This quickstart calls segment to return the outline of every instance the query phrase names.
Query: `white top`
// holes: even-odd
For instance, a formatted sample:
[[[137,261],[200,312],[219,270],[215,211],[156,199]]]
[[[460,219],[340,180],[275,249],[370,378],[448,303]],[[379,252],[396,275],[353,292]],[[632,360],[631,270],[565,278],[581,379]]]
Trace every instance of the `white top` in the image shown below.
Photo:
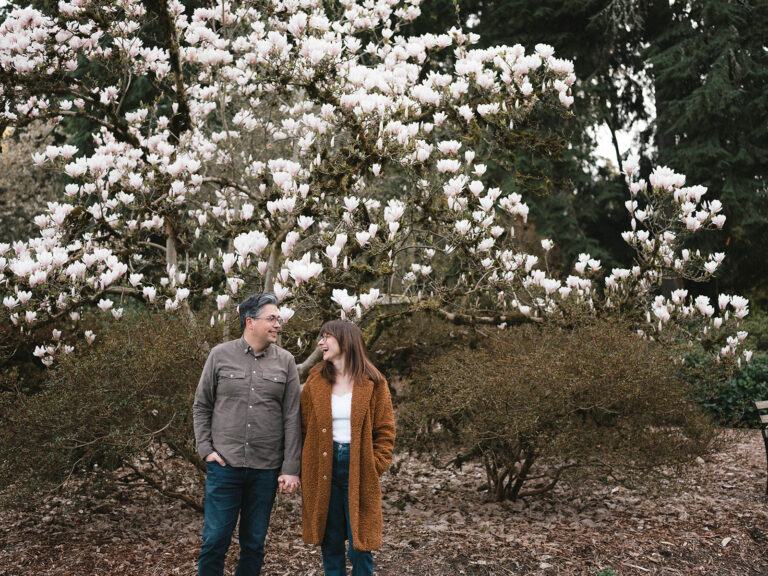
[[[351,422],[350,424],[351,410],[352,392],[341,396],[331,394],[332,398],[333,441],[338,443],[347,444],[351,443]]]

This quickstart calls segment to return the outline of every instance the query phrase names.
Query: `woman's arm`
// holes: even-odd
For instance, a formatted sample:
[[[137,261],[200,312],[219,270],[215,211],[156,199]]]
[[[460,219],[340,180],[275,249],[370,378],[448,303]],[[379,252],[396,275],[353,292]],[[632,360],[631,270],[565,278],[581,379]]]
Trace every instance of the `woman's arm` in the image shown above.
[[[300,402],[301,422],[302,446],[305,440],[311,412],[311,402],[309,381],[304,386],[301,393]]]
[[[392,403],[388,385],[386,380],[382,380],[379,384],[375,385],[374,392],[373,435],[373,448],[376,472],[380,477],[391,463],[396,433]]]

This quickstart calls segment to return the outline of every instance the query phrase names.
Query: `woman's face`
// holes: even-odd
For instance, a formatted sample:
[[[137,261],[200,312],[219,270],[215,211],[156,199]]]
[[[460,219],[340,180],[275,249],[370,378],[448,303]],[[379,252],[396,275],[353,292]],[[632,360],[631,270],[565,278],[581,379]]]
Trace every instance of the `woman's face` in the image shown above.
[[[343,358],[342,352],[341,352],[338,340],[333,336],[329,334],[322,334],[318,341],[318,345],[323,354],[323,360],[332,362]]]

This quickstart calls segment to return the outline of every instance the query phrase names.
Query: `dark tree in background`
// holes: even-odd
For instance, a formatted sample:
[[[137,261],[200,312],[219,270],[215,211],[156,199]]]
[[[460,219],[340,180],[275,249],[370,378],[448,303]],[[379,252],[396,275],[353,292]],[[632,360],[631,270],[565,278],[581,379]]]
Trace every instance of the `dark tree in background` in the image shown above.
[[[712,239],[713,245],[723,249],[728,244],[729,256],[721,276],[723,290],[742,290],[764,306],[768,300],[765,279],[768,273],[768,170],[768,94],[765,89],[768,78],[768,2],[752,0],[735,1],[698,0],[670,5],[658,1],[659,8],[648,17],[648,57],[656,101],[657,114],[654,126],[658,150],[658,162],[683,172],[709,188],[708,197],[722,199],[728,219],[724,232]]]
[[[593,125],[606,126],[618,154],[617,132],[633,130],[641,134],[634,146],[642,155],[645,172],[653,165],[664,164],[709,188],[707,199],[722,199],[728,218],[724,231],[710,236],[708,248],[729,252],[717,287],[720,291],[745,293],[759,306],[768,303],[764,279],[768,274],[768,258],[761,257],[768,249],[768,132],[768,95],[764,88],[768,80],[768,2],[756,0],[693,0],[671,3],[667,0],[589,0],[564,2],[557,0],[458,0],[458,9],[454,0],[427,0],[422,6],[425,16],[415,23],[424,31],[436,31],[458,21],[480,33],[482,45],[550,43],[562,57],[573,58],[578,81],[573,115],[567,127],[570,147],[562,157],[551,159],[546,169],[552,176],[552,187],[529,200],[537,232],[554,236],[567,266],[579,252],[588,251],[608,265],[626,260],[627,248],[620,243],[617,232],[626,229],[628,218],[623,205],[624,184],[617,172],[625,158],[619,157],[619,166],[603,165],[592,155],[597,143]]]

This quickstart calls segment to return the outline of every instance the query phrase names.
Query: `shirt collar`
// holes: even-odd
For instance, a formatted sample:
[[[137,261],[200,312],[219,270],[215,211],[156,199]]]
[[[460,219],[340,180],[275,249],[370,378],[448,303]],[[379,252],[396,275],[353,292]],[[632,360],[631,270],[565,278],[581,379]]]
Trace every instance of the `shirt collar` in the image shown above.
[[[239,340],[239,346],[245,355],[249,353],[255,357],[269,356],[271,351],[273,347],[270,343],[260,354],[255,354],[252,348],[245,339],[243,335]]]

